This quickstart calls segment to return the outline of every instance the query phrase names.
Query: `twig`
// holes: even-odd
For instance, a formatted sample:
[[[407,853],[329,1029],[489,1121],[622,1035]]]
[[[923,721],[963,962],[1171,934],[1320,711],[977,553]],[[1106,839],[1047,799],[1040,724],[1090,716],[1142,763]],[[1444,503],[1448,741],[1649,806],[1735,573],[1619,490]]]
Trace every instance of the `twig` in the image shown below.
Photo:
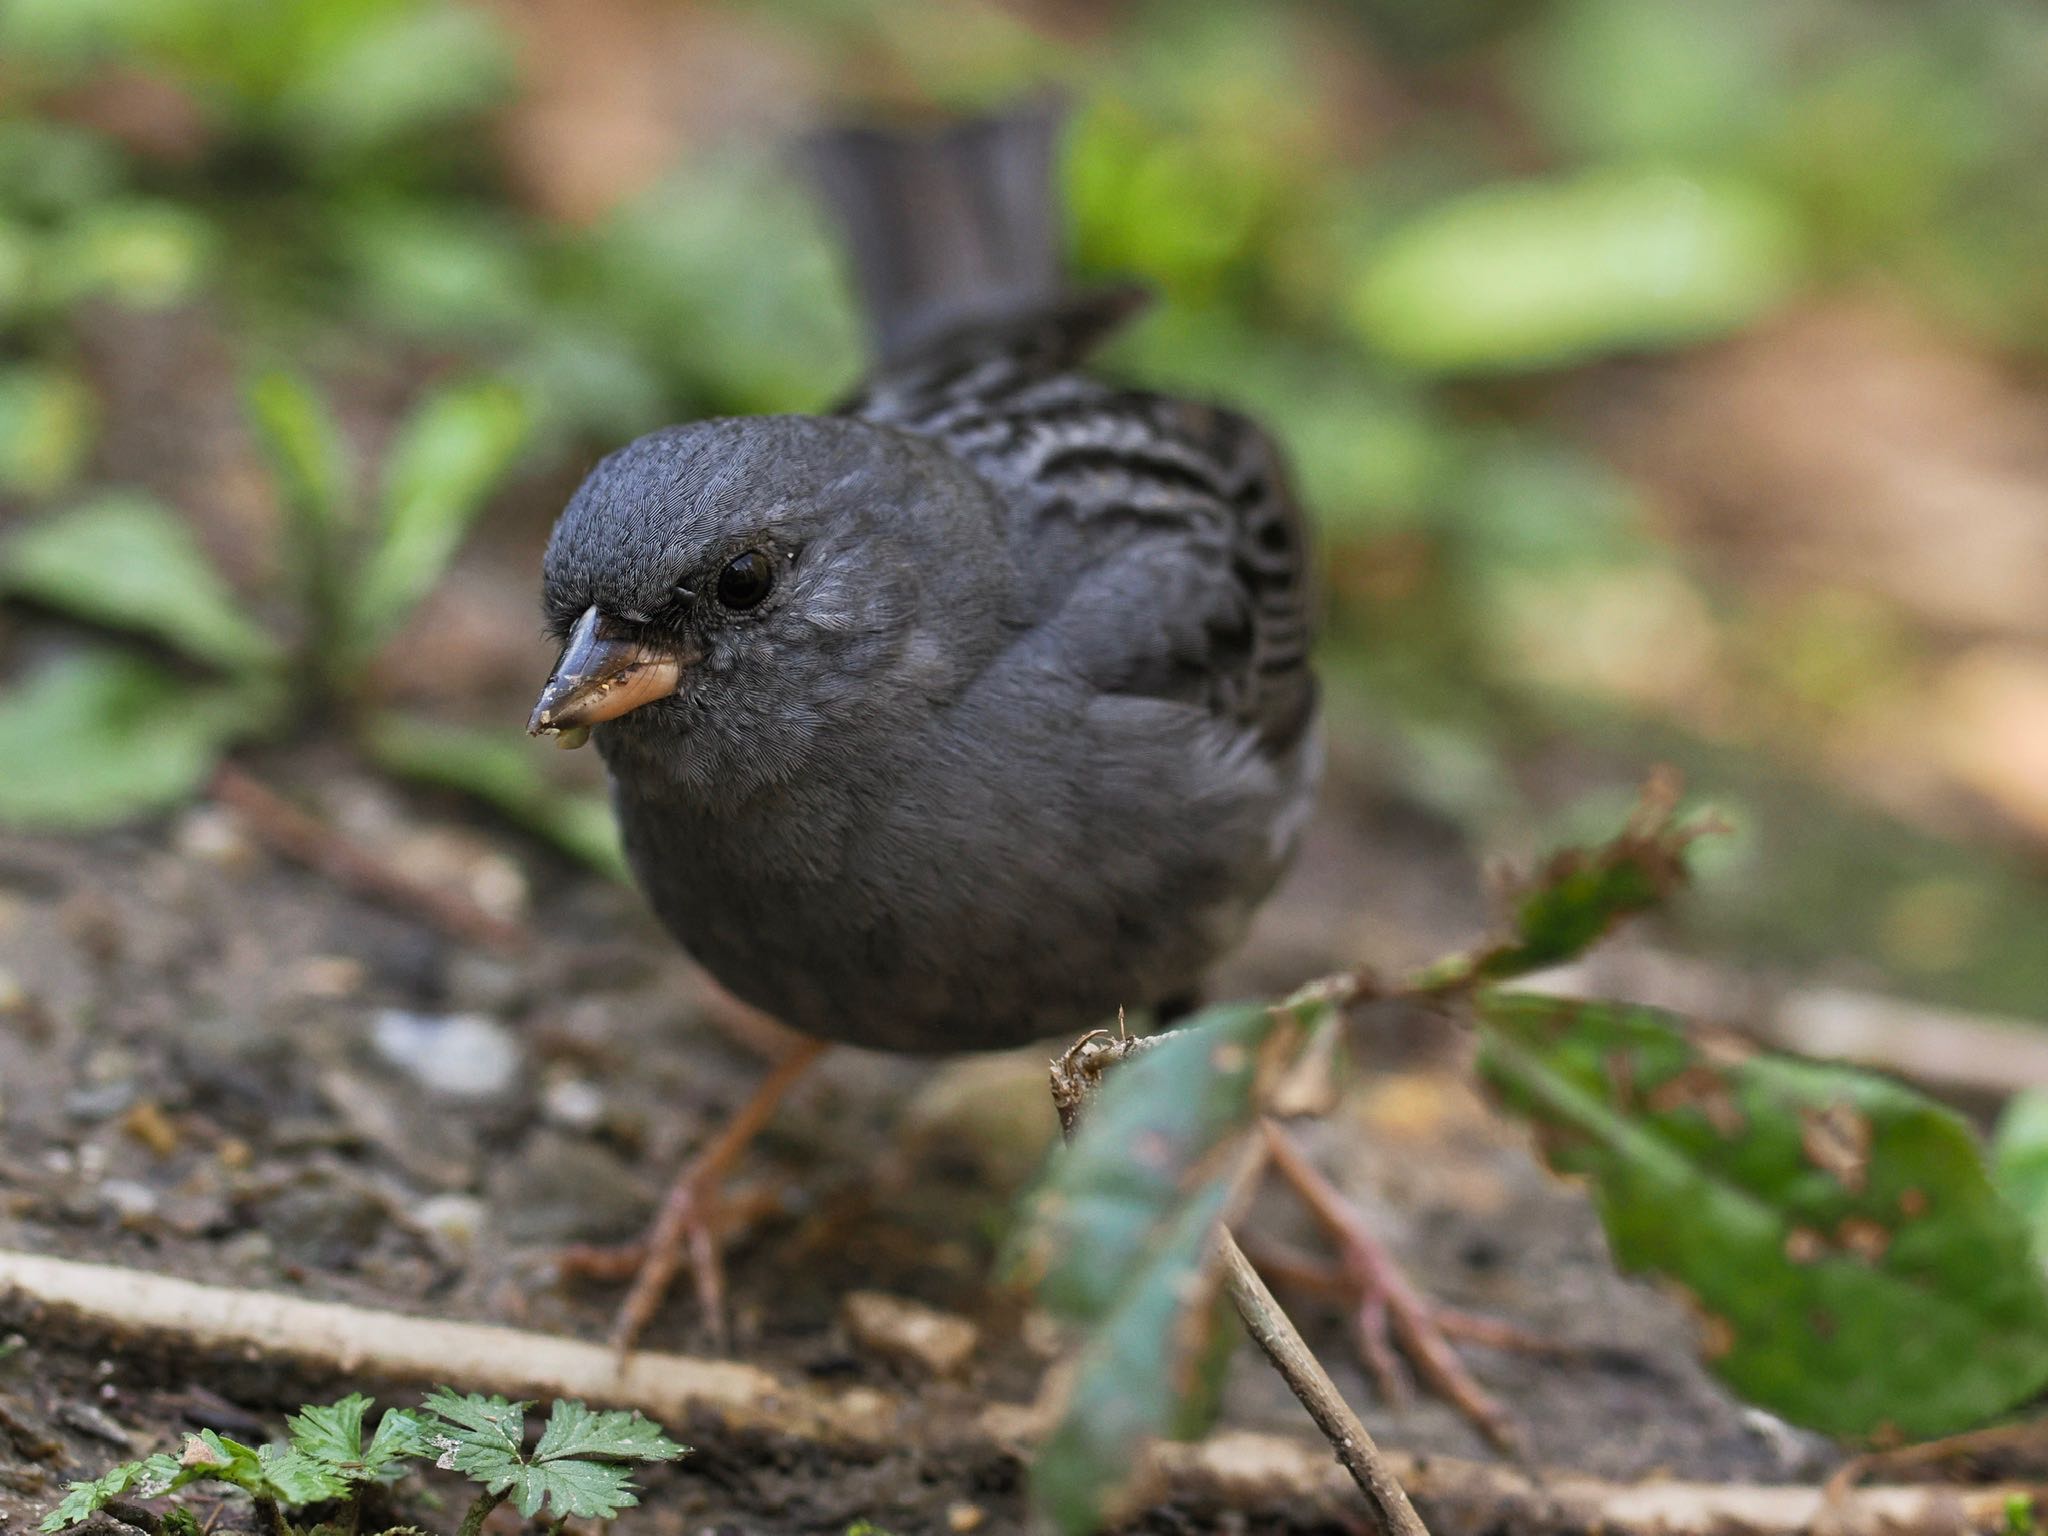
[[[451,1322],[173,1279],[164,1275],[0,1250],[0,1313],[11,1327],[38,1319],[47,1338],[74,1331],[146,1346],[188,1366],[222,1359],[263,1360],[280,1372],[328,1382],[343,1372],[368,1391],[372,1378],[416,1387],[438,1382],[507,1396],[572,1395],[692,1425],[693,1439],[726,1427],[765,1434],[794,1453],[809,1445],[820,1458],[842,1453],[871,1468],[878,1456],[913,1454],[904,1406],[886,1393],[858,1387],[837,1393],[741,1364],[651,1353],[637,1354],[621,1375],[606,1347],[513,1329]],[[2010,1502],[2048,1496],[2038,1485],[1862,1487],[1831,1502],[1820,1487],[1702,1484],[1659,1479],[1635,1484],[1437,1456],[1415,1458],[1387,1451],[1384,1464],[1441,1536],[1478,1536],[1510,1529],[1520,1536],[1564,1536],[1597,1529],[1609,1536],[1797,1536],[1803,1533],[1884,1531],[1889,1536],[2002,1530]],[[1226,1432],[1194,1444],[1162,1443],[1147,1453],[1145,1485],[1155,1498],[1192,1505],[1206,1499],[1235,1510],[1284,1508],[1337,1523],[1356,1510],[1355,1483],[1317,1438]],[[951,1438],[932,1442],[939,1463],[956,1470],[978,1456],[1003,1456],[1044,1430],[1035,1410],[1022,1404],[993,1403],[953,1417]]]
[[[1390,1536],[1429,1536],[1373,1440],[1226,1227],[1218,1233],[1218,1250],[1224,1283],[1247,1330],[1308,1413]],[[1051,1065],[1052,1094],[1064,1135],[1070,1138],[1110,1066],[1161,1043],[1168,1035],[1132,1037],[1100,1031],[1084,1037]],[[1254,1180],[1265,1155],[1257,1141],[1239,1177]],[[1352,977],[1331,979],[1351,987]]]
[[[1369,1434],[1229,1232],[1219,1233],[1219,1247],[1226,1285],[1246,1328],[1324,1435],[1342,1465],[1372,1506],[1382,1531],[1397,1536],[1429,1536],[1426,1528]]]
[[[530,948],[532,935],[520,925],[492,915],[464,897],[413,879],[355,845],[338,832],[230,763],[217,769],[211,787],[212,796],[235,812],[258,840],[278,854],[306,866],[366,896],[421,917],[455,938],[505,952]]]
[[[1884,1450],[1863,1453],[1848,1460],[1830,1477],[1826,1486],[1830,1497],[1842,1497],[1864,1478],[1879,1471],[1895,1477],[1950,1463],[1978,1463],[2001,1456],[2039,1467],[2048,1451],[2048,1424],[2038,1419],[1997,1425]]]

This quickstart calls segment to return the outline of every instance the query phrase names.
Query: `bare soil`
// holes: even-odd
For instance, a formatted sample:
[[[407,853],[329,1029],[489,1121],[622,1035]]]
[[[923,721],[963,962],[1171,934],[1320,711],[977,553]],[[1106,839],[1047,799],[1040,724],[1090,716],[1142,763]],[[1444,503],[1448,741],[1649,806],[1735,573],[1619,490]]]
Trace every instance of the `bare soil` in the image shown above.
[[[314,749],[253,764],[378,855],[465,892],[519,924],[531,941],[506,954],[463,943],[273,856],[217,805],[117,836],[0,841],[0,1186],[0,1244],[207,1280],[601,1338],[617,1291],[562,1285],[548,1263],[557,1244],[632,1237],[674,1165],[757,1079],[762,1042],[646,917],[632,892],[571,868],[513,833],[370,777],[339,752]],[[1046,1048],[935,1064],[838,1051],[814,1072],[747,1160],[740,1182],[778,1197],[731,1253],[732,1352],[794,1378],[885,1385],[929,1405],[932,1424],[1036,1393],[1049,1356],[1044,1330],[991,1281],[996,1245],[1056,1130],[1044,1078]],[[1551,1179],[1471,1088],[1456,1036],[1432,1021],[1389,1018],[1340,1113],[1314,1131],[1311,1144],[1432,1294],[1575,1347],[1564,1359],[1472,1350],[1477,1374],[1520,1418],[1535,1463],[1613,1476],[1805,1482],[1834,1464],[1831,1447],[1745,1412],[1695,1362],[1693,1328],[1680,1302],[1613,1273],[1583,1195]],[[310,1381],[269,1361],[149,1357],[53,1329],[15,1303],[4,1320],[26,1343],[0,1363],[0,1521],[20,1530],[42,1516],[60,1485],[205,1424],[252,1438],[277,1432],[281,1410],[355,1383]],[[651,1478],[648,1502],[619,1523],[637,1531],[839,1532],[862,1517],[896,1533],[1023,1527],[1022,1470],[1005,1454],[963,1457],[943,1434],[878,1461],[735,1433],[709,1422],[677,1426],[698,1453]],[[1462,838],[1422,811],[1347,788],[1342,772],[1306,857],[1220,992],[1281,986],[1343,961],[1414,962],[1478,930],[1487,912]],[[982,1348],[966,1380],[941,1384],[860,1350],[840,1323],[840,1298],[857,1287],[899,1293],[974,1319]],[[1484,1458],[1488,1447],[1442,1402],[1379,1402],[1328,1302],[1288,1301],[1377,1436],[1403,1450]],[[1300,1434],[1306,1419],[1249,1350],[1233,1370],[1227,1424]],[[1315,1528],[1321,1514],[1179,1509],[1152,1518],[1157,1529]],[[1288,1194],[1263,1193],[1247,1235],[1313,1250],[1316,1239]],[[645,1342],[700,1354],[717,1346],[687,1295],[676,1296]]]

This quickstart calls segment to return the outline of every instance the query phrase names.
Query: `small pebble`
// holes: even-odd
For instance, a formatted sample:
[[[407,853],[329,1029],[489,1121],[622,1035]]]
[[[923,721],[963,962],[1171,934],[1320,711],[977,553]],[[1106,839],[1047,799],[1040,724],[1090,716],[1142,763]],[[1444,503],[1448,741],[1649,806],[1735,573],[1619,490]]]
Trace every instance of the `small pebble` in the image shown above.
[[[849,1292],[842,1303],[841,1318],[851,1339],[859,1348],[918,1366],[933,1375],[948,1376],[962,1372],[979,1347],[979,1330],[968,1320],[889,1293],[874,1291]]]
[[[181,853],[235,873],[246,873],[256,864],[256,852],[235,816],[215,804],[192,808],[180,818],[175,829],[176,844]]]
[[[267,1233],[253,1229],[239,1233],[223,1242],[218,1250],[220,1268],[229,1275],[268,1268],[275,1256],[275,1246]]]
[[[586,1132],[596,1129],[604,1118],[606,1103],[600,1088],[586,1079],[570,1078],[551,1081],[544,1090],[542,1102],[543,1113],[550,1122],[565,1129]]]
[[[128,1079],[78,1088],[66,1095],[65,1109],[72,1119],[88,1123],[103,1121],[125,1114],[137,1100],[140,1088],[134,1080]]]
[[[443,1194],[427,1199],[412,1210],[410,1220],[415,1226],[444,1240],[462,1253],[472,1249],[485,1223],[486,1211],[483,1202],[473,1197],[459,1194]]]
[[[499,1096],[516,1084],[523,1064],[523,1051],[517,1038],[506,1027],[480,1014],[431,1015],[389,1008],[377,1014],[373,1038],[379,1056],[408,1073],[431,1092],[454,1098],[481,1099]]]
[[[133,1224],[143,1223],[157,1214],[161,1199],[155,1190],[137,1181],[121,1179],[107,1179],[98,1186],[100,1199],[116,1213],[124,1223]]]

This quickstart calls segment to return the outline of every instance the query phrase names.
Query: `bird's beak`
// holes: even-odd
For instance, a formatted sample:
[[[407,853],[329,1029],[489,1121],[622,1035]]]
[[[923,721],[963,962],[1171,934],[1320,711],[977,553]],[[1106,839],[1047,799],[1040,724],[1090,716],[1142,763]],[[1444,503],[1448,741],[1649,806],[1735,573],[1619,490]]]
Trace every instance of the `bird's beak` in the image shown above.
[[[650,702],[672,695],[680,685],[683,668],[694,658],[633,635],[592,606],[579,617],[529,719],[530,734],[556,734],[564,747],[582,746],[592,725],[619,717]]]

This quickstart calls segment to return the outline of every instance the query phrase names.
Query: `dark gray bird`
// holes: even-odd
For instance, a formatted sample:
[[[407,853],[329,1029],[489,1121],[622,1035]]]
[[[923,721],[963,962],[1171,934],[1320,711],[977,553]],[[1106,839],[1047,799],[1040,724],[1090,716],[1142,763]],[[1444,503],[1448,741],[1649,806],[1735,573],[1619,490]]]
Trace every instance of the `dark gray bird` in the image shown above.
[[[876,335],[878,362],[866,385],[833,415],[717,419],[650,433],[602,461],[560,517],[545,558],[544,608],[565,649],[532,717],[535,732],[595,732],[638,883],[675,937],[730,991],[814,1040],[921,1053],[1005,1047],[1191,997],[1277,880],[1307,815],[1318,769],[1306,535],[1275,448],[1252,422],[1221,407],[1111,386],[1078,370],[1141,300],[1131,289],[1073,294],[1060,284],[1061,233],[1050,173],[1058,114],[1035,107],[921,136],[841,132],[813,146],[821,185],[843,222]],[[758,1101],[678,1182],[621,1323],[628,1338],[650,1315],[685,1239],[702,1230],[712,1185],[768,1106]],[[816,1048],[794,1055],[769,1088],[777,1094]]]

